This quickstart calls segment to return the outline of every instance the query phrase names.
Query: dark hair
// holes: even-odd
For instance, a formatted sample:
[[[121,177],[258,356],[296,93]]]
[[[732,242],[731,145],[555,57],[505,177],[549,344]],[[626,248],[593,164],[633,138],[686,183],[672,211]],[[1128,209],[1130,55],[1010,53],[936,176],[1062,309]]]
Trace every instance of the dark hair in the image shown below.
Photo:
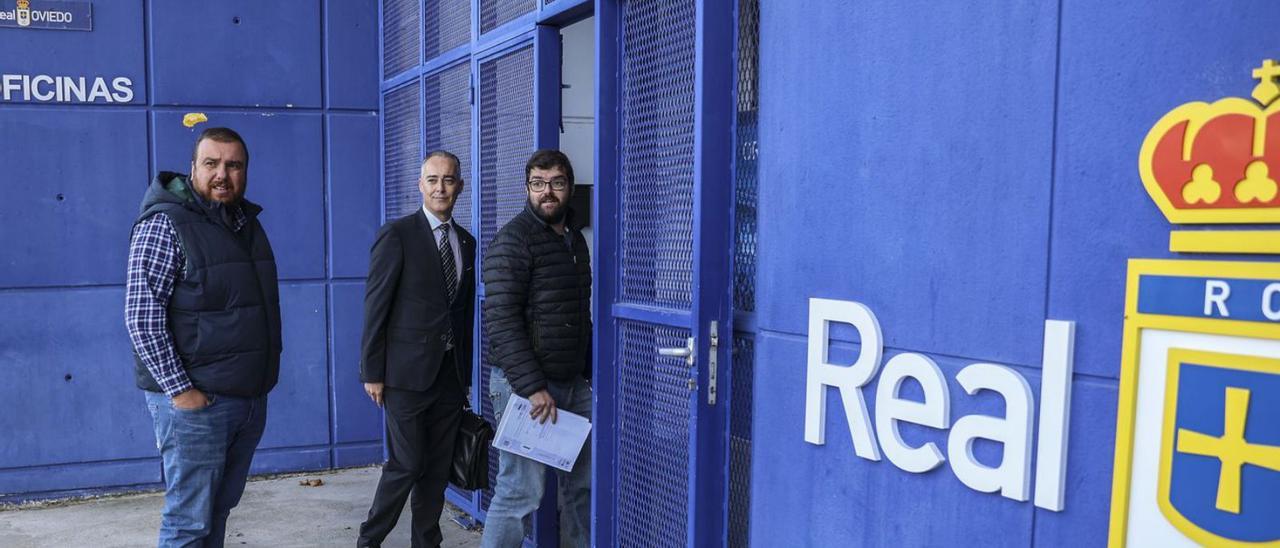
[[[239,134],[235,131],[229,128],[223,127],[213,127],[203,130],[193,145],[192,154],[192,163],[197,163],[198,147],[205,140],[211,140],[223,143],[228,143],[235,142],[240,144],[245,154],[245,161],[247,166],[249,158],[249,153],[247,145]]]
[[[535,152],[528,161],[525,168],[525,182],[527,183],[531,172],[533,168],[548,170],[559,166],[564,172],[568,182],[570,185],[574,184],[575,179],[572,165],[568,157],[557,149],[543,149]]]
[[[424,159],[420,167],[420,178],[422,174],[422,169],[430,159],[440,157],[447,158],[453,162],[456,178],[461,181],[465,179],[464,178],[461,172],[461,164],[459,158],[454,154],[444,150],[436,150],[429,153]]]

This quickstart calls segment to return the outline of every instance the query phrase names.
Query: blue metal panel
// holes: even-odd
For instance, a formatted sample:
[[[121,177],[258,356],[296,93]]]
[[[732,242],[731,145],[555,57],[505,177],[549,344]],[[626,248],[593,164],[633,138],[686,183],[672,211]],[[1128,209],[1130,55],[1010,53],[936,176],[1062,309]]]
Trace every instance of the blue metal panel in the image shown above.
[[[806,332],[805,296],[841,298],[864,302],[879,315],[887,345],[1020,364],[1039,363],[1046,286],[1057,1],[943,4],[926,9],[903,9],[894,4],[840,4],[808,1],[761,5],[761,35],[773,38],[761,49],[761,67],[787,67],[760,74],[760,179],[759,200],[769,211],[759,216],[758,287],[774,288],[771,298],[756,297],[761,328],[791,333]],[[903,75],[903,69],[926,63],[930,82],[947,82],[945,86],[928,85]],[[832,59],[843,59],[840,71],[830,68]],[[822,55],[813,55],[812,44],[822,44]],[[997,36],[1001,40],[972,40],[974,36]]]
[[[1139,147],[1148,130],[1166,112],[1190,100],[1211,102],[1226,96],[1247,97],[1256,82],[1249,77],[1251,69],[1280,50],[1280,36],[1273,31],[1280,23],[1280,4],[1259,0],[1217,4],[1182,1],[1162,3],[1160,9],[1129,3],[1115,4],[1091,0],[1063,6],[1059,103],[1049,315],[1080,321],[1076,371],[1118,378],[1125,291],[1126,260],[1136,257],[1168,257],[1167,234],[1172,229],[1139,183],[1136,168]],[[1167,70],[1176,76],[1160,83],[1133,62],[1153,55],[1168,61]],[[1135,24],[1158,31],[1130,33]]]
[[[208,124],[189,129],[180,122],[185,111],[168,110],[152,112],[153,157],[157,170],[190,171],[192,147],[200,129],[213,125],[231,127],[241,134],[249,147],[250,159],[246,197],[265,208],[260,218],[273,246],[281,279],[316,279],[325,276],[324,238],[315,236],[324,234],[323,136],[321,115],[315,114],[205,111],[209,118]]]
[[[93,14],[94,30],[89,32],[65,32],[6,28],[0,35],[0,51],[5,52],[3,74],[14,74],[86,77],[90,87],[95,77],[103,76],[108,85],[117,77],[127,78],[131,81],[132,104],[145,104],[147,100],[147,79],[144,53],[143,2],[113,2],[107,10],[99,3]],[[25,102],[20,95],[13,95],[7,101]],[[110,101],[100,97],[94,103],[106,104]]]
[[[471,170],[471,103],[470,64],[463,62],[427,76],[423,80],[424,94],[423,155],[436,150],[445,150],[456,154],[460,161],[460,172],[463,178],[467,179]],[[474,228],[471,217],[474,192],[472,181],[465,181],[454,210],[454,220],[469,230]]]
[[[534,148],[534,102],[533,49],[530,44],[506,53],[478,61],[479,81],[479,180],[477,185],[480,204],[479,241],[481,261],[495,233],[526,206],[527,199],[524,182],[524,166]]]
[[[253,0],[233,0],[221,2],[150,2],[150,30],[151,76],[155,103],[171,105],[272,106],[321,107],[321,32],[319,3],[315,0],[284,0],[280,2],[260,2]]]
[[[422,159],[421,111],[421,92],[418,82],[385,93],[383,100],[383,183],[384,219],[390,221],[405,215],[422,206],[421,194],[417,185],[419,178]]]
[[[153,427],[141,391],[134,386],[132,352],[123,319],[124,290],[117,288],[7,291],[0,293],[0,327],[0,431],[5,441],[0,444],[0,467],[7,468],[150,457],[156,455]],[[14,493],[14,485],[0,485],[0,493]],[[118,484],[109,478],[99,478],[98,486]],[[51,488],[81,487],[74,484]]]
[[[60,465],[8,469],[0,470],[0,502],[20,502],[43,499],[53,499],[95,494],[105,492],[163,488],[159,456],[152,458]],[[145,412],[145,403],[139,405]]]
[[[363,321],[363,300],[365,288],[363,283],[333,283],[330,289],[330,306],[332,322],[330,337],[332,344],[332,377],[330,381],[333,394],[333,439],[335,443],[376,442],[380,449],[383,430],[382,413],[366,394],[359,377],[359,367],[361,356],[361,340]]]
[[[523,15],[533,12],[537,6],[536,0],[479,0],[479,21],[481,33],[486,33],[499,27]]]
[[[329,374],[327,345],[317,343],[327,339],[326,325],[327,303],[325,286],[321,284],[282,283],[280,287],[281,317],[283,328],[283,353],[281,357],[279,384],[270,393],[267,428],[259,448],[265,449],[329,444]]]
[[[430,0],[425,3],[424,20],[425,31],[424,35],[423,55],[424,59],[430,59],[442,53],[469,43],[471,38],[471,14],[472,0]]]
[[[0,202],[0,222],[7,237],[0,238],[0,287],[124,283],[128,239],[148,177],[146,161],[147,138],[145,113],[137,111],[79,110],[40,107],[0,109],[0,143],[4,143],[1,154],[7,199]],[[102,185],[110,181],[110,192]]]
[[[310,448],[260,449],[255,454],[250,470],[250,474],[269,474],[304,471],[321,470],[332,467],[330,450],[326,447],[312,447]]]
[[[757,340],[757,385],[777,388],[755,401],[756,420],[754,438],[779,442],[753,444],[751,458],[757,469],[752,479],[751,542],[759,547],[795,545],[797,532],[803,532],[804,543],[815,546],[928,546],[966,544],[989,546],[1028,546],[1031,542],[1034,505],[972,490],[961,483],[946,464],[927,473],[914,474],[901,471],[887,460],[875,462],[856,457],[838,395],[828,397],[826,446],[803,443],[805,367],[806,341],[790,336],[764,333]],[[951,417],[974,414],[1003,415],[1003,401],[988,391],[970,397],[955,382],[949,381]],[[902,424],[903,439],[914,446],[932,441],[945,451],[947,431]],[[933,355],[948,380],[968,362]],[[988,465],[999,464],[992,444],[975,445],[978,460]],[[834,345],[832,358],[854,356],[856,345]],[[1034,370],[1019,369],[1038,395],[1039,379]],[[862,391],[873,414],[876,388],[874,381]],[[1096,451],[1098,446],[1086,442],[1098,428],[1109,429],[1110,424],[1093,425],[1090,435],[1075,439]],[[1077,504],[1107,506],[1094,500],[1079,499]],[[903,397],[921,397],[905,389]],[[886,348],[886,358],[899,351]]]
[[[327,107],[368,110],[378,110],[378,84],[380,77],[378,70],[378,4],[374,2],[352,2],[344,0],[325,0],[324,22],[325,26],[325,99]]]
[[[326,117],[326,135],[328,191],[328,220],[330,274],[334,277],[364,277],[368,270],[369,250],[380,221],[379,184],[370,176],[378,171],[379,160],[378,139],[378,119],[375,113],[331,114]]]

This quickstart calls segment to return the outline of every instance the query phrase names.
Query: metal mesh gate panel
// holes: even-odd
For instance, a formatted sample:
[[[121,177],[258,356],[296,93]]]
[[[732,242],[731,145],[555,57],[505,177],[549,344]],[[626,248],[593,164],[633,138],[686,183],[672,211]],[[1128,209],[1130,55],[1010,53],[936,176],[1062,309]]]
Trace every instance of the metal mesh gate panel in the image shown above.
[[[735,146],[735,188],[734,309],[740,312],[755,311],[756,275],[756,251],[758,187],[757,164],[758,149],[757,132],[758,106],[758,44],[759,0],[739,0],[739,11],[737,53],[737,108]],[[754,333],[734,332],[731,384],[730,439],[729,544],[731,548],[749,546],[751,477],[752,411],[754,392]]]
[[[659,347],[682,347],[690,335],[689,330],[623,320],[619,322],[619,336],[617,444],[617,513],[618,541],[622,546],[653,547],[686,545],[688,524],[687,516],[690,419],[690,383],[695,372],[682,358],[658,357],[655,349]]]
[[[482,33],[487,32],[532,11],[536,8],[536,0],[480,0],[480,29]]]
[[[384,173],[385,216],[389,220],[405,215],[422,204],[417,186],[421,161],[420,104],[420,87],[416,82],[389,92],[384,97]]]
[[[424,24],[424,58],[429,59],[459,46],[469,43],[471,23],[470,16],[470,0],[427,0],[423,14]]]
[[[734,276],[734,309],[740,311],[755,311],[757,190],[757,163],[758,149],[757,128],[758,106],[758,37],[759,7],[758,0],[740,0],[737,71],[737,120],[735,150],[735,225]]]
[[[471,166],[470,141],[471,137],[470,92],[470,72],[468,64],[464,63],[424,78],[424,155],[435,150],[445,150],[456,154],[461,162],[460,173],[464,179],[469,177]],[[454,210],[454,220],[468,229],[472,229],[471,214],[472,195],[471,184],[464,185]]]
[[[623,50],[624,70],[622,136],[622,210],[624,225],[622,240],[622,294],[623,300],[689,309],[692,299],[693,237],[695,30],[695,3],[690,0],[627,2],[624,13]]]
[[[533,48],[529,46],[481,63],[479,73],[480,145],[479,149],[481,202],[479,230],[480,252],[482,257],[497,230],[524,208],[526,197],[524,178],[524,166],[534,149],[533,75]]]
[[[419,0],[385,0],[383,6],[382,28],[383,32],[383,79],[388,78],[419,64]]]
[[[729,547],[736,548],[748,546],[751,480],[752,415],[754,368],[754,340],[752,334],[736,333],[733,344],[730,433]]]

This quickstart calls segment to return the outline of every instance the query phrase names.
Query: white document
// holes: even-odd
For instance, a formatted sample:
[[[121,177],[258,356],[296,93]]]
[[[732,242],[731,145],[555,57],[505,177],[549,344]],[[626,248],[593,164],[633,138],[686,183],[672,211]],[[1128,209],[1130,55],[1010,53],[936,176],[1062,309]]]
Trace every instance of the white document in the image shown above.
[[[557,421],[554,425],[549,418],[544,424],[530,417],[531,403],[526,399],[513,394],[508,402],[493,440],[493,447],[566,471],[571,471],[591,429],[591,422],[586,418],[557,408]]]

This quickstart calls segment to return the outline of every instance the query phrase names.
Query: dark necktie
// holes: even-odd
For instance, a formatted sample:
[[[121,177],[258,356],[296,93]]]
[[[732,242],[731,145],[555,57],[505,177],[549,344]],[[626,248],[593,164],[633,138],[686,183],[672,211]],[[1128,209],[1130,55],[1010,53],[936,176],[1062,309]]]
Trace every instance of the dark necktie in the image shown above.
[[[441,223],[440,228],[442,236],[439,245],[439,250],[447,298],[451,306],[455,302],[457,290],[457,272],[456,263],[449,235],[450,223]],[[450,328],[447,338],[447,347],[452,348],[454,341],[453,331]]]
[[[446,291],[450,304],[453,303],[456,297],[458,276],[457,275],[457,267],[453,251],[450,240],[449,231],[450,225],[445,223],[440,225],[442,235],[439,245],[439,250]]]

